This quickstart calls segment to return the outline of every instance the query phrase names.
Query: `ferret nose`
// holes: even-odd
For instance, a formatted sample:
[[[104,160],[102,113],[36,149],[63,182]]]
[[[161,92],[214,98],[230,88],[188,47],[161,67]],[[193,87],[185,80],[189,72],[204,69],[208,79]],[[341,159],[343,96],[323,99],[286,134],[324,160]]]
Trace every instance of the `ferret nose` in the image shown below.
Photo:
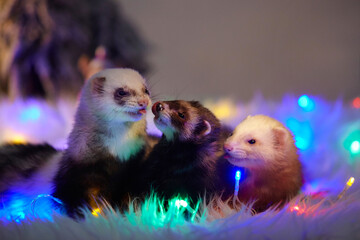
[[[224,144],[224,148],[226,152],[230,152],[234,149],[232,145],[228,144]]]
[[[138,101],[138,105],[141,107],[147,107],[148,103],[149,105],[149,100],[147,99],[142,99]]]
[[[152,112],[155,114],[160,112],[164,110],[164,107],[162,103],[161,102],[157,102],[153,105],[152,110]]]

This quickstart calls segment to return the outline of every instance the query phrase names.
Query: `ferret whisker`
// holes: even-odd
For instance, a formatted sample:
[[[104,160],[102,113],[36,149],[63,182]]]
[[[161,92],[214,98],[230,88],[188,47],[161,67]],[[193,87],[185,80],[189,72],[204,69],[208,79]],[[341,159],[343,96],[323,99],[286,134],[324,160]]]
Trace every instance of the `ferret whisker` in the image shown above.
[[[165,98],[162,96],[164,95],[159,93],[157,94],[152,94],[151,97],[152,101],[154,99]]]
[[[234,151],[231,153],[238,154],[245,154],[245,152],[243,151]]]
[[[160,94],[151,94],[151,99],[158,97]]]
[[[153,77],[154,73],[153,75],[146,78],[148,84],[150,88],[151,88],[157,85],[160,81],[160,79],[154,79]]]
[[[162,118],[168,120],[172,119],[171,118],[171,116],[170,115],[165,113],[166,114],[162,114]]]
[[[152,67],[151,71],[148,72],[146,78],[145,76],[146,82],[152,81],[154,79],[153,76],[159,71],[155,69],[153,68]]]
[[[151,91],[159,82],[160,81],[158,81],[150,83],[149,87]]]
[[[163,100],[164,99],[160,97],[156,97],[151,99],[154,104],[155,102]]]
[[[135,100],[129,100],[127,101],[125,106],[130,106],[128,105],[133,106],[137,106],[138,104],[139,103]]]
[[[141,107],[136,103],[129,103],[125,106],[123,107],[128,110],[130,109],[139,108]]]

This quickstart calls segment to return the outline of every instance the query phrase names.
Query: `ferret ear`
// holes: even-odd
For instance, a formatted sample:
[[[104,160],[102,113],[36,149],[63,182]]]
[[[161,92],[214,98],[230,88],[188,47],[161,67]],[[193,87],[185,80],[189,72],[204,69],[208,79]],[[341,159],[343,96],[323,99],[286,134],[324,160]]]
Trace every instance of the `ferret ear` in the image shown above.
[[[211,134],[212,128],[209,122],[205,120],[203,120],[203,124],[204,123],[206,127],[202,134],[202,136],[205,136],[209,134],[210,132]]]
[[[282,147],[285,145],[285,141],[286,133],[284,130],[284,129],[279,128],[275,128],[271,131],[273,132],[274,140],[275,147],[281,148]]]
[[[105,77],[97,77],[92,80],[91,86],[91,90],[93,94],[102,94],[104,91],[103,86],[104,88]]]

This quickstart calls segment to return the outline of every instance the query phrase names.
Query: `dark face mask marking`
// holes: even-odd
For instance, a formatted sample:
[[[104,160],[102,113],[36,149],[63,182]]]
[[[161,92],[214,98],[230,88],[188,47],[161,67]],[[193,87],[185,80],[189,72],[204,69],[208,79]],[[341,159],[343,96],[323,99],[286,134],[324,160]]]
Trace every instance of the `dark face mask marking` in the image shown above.
[[[132,96],[136,96],[136,91],[132,90],[133,89],[129,89],[125,87],[123,88],[117,88],[114,92],[113,97],[114,95],[114,101],[118,104],[122,106],[126,104],[126,103]]]

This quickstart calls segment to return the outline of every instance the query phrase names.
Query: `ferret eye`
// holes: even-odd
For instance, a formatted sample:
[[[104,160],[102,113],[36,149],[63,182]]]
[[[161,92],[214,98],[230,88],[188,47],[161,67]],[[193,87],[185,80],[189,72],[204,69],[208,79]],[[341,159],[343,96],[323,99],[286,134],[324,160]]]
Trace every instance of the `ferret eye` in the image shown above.
[[[183,114],[179,112],[178,111],[178,116],[184,119],[185,118],[184,114]]]
[[[233,136],[233,132],[232,131],[229,135],[229,137]]]
[[[146,87],[144,92],[146,93],[144,94],[150,95],[149,91]]]
[[[129,93],[122,88],[118,88],[115,93],[115,96],[122,97],[129,95]]]
[[[254,139],[248,140],[248,143],[251,144],[255,144],[256,142],[256,140]]]

